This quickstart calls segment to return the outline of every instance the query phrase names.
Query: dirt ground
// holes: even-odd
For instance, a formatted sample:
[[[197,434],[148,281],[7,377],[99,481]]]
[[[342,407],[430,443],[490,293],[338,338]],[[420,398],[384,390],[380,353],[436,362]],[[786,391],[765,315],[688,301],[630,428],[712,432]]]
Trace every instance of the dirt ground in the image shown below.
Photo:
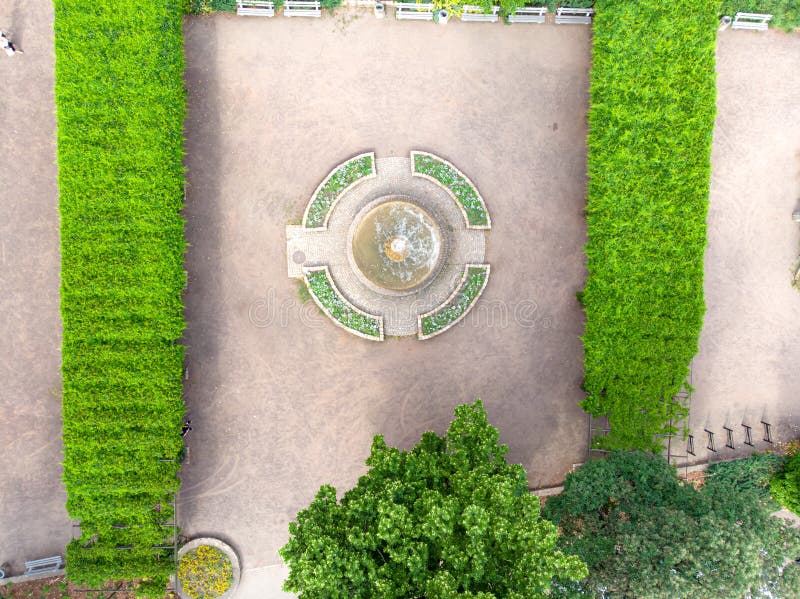
[[[697,391],[691,401],[690,426],[695,437],[696,459],[722,459],[754,450],[744,444],[745,424],[751,425],[754,444],[759,450],[771,447],[763,441],[763,419],[772,424],[776,443],[800,435],[800,291],[790,285],[800,250],[800,226],[792,221],[792,213],[800,207],[800,35],[771,31],[763,34],[728,30],[719,35],[717,53],[718,111],[714,135],[708,238],[705,267],[706,314],[698,355],[693,363],[693,384]],[[705,428],[714,432],[718,453],[707,451]],[[725,425],[733,430],[735,451],[725,447]]]
[[[11,572],[18,573],[23,561],[60,554],[71,537],[71,526],[65,510],[66,497],[61,480],[62,447],[61,442],[60,363],[61,323],[59,313],[59,254],[53,76],[52,3],[46,0],[6,0],[0,3],[0,29],[12,32],[12,38],[25,54],[9,57],[0,54],[0,157],[0,326],[0,453],[4,462],[0,474],[0,563],[9,562]]]
[[[225,15],[189,19],[185,27],[189,102],[187,145],[188,322],[186,399],[192,423],[179,507],[184,534],[217,534],[239,549],[246,572],[267,571],[279,562],[276,551],[288,538],[287,524],[325,482],[347,490],[363,472],[373,434],[384,434],[389,444],[410,447],[425,430],[445,431],[456,405],[482,398],[512,461],[524,464],[534,487],[559,483],[573,464],[587,457],[587,419],[578,406],[581,397],[583,315],[574,296],[584,282],[586,121],[591,29],[583,27],[535,27],[453,23],[445,28],[426,23],[378,21],[368,16],[314,20],[244,19]],[[486,255],[493,277],[468,323],[432,340],[392,339],[380,344],[361,340],[335,327],[310,305],[300,306],[296,282],[287,278],[284,226],[300,218],[310,194],[331,168],[353,154],[374,149],[378,157],[407,155],[412,148],[432,151],[455,162],[477,185],[488,205],[493,222]]]

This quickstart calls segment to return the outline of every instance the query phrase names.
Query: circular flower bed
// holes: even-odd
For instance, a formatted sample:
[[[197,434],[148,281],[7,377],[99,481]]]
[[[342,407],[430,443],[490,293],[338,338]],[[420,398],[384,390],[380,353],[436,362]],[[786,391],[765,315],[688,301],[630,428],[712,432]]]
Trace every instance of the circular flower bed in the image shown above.
[[[198,547],[187,552],[181,557],[178,567],[178,576],[182,594],[192,599],[208,599],[222,597],[231,587],[233,580],[233,565],[228,555],[219,549],[208,545],[199,545]]]

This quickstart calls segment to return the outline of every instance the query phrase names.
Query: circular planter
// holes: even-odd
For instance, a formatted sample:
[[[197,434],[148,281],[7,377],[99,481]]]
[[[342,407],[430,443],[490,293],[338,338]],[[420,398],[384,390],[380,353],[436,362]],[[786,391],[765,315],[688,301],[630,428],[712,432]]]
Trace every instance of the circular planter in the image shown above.
[[[385,5],[381,2],[377,2],[374,7],[374,14],[376,18],[384,18],[385,14]]]
[[[238,586],[241,575],[241,569],[238,557],[232,547],[216,538],[204,537],[191,540],[182,546],[177,555],[178,561],[178,565],[185,555],[201,546],[208,546],[217,549],[226,555],[230,561],[232,568],[232,578],[229,588],[222,594],[217,596],[217,599],[228,599],[232,597]],[[176,580],[176,588],[179,596],[183,599],[191,599],[189,595],[185,593],[182,587],[180,579]]]
[[[445,9],[443,9],[438,11],[437,15],[438,17],[437,22],[442,25],[446,25],[448,21],[449,17],[449,12]]]

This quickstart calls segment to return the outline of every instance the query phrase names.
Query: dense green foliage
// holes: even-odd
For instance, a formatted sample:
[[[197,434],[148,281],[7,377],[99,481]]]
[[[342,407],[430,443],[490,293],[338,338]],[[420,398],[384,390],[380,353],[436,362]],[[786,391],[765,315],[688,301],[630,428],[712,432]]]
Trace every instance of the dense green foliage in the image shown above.
[[[663,2],[659,0],[603,0],[596,2],[589,120],[587,285],[581,295],[587,319],[584,341],[586,399],[582,406],[593,415],[608,415],[612,431],[600,441],[607,449],[657,449],[660,443],[653,436],[673,430],[667,423],[680,420],[686,408],[674,398],[684,386],[697,345],[704,312],[703,267],[710,168],[710,147],[715,111],[715,67],[716,3],[712,0]]]
[[[171,528],[160,526],[173,520],[171,501],[177,489],[181,443],[183,347],[177,343],[184,329],[181,294],[185,285],[183,220],[179,213],[183,205],[182,128],[185,106],[180,2],[172,1],[121,3],[110,0],[95,0],[90,7],[78,0],[55,0],[56,89],[62,261],[61,278],[64,470],[69,517],[81,521],[81,536],[67,547],[67,576],[74,581],[97,584],[109,579],[150,578],[162,593],[173,564],[171,549],[153,549],[157,545],[171,544]]]
[[[335,202],[345,189],[360,179],[374,174],[374,165],[372,157],[368,155],[354,158],[337,167],[327,178],[311,200],[311,204],[303,224],[308,228],[324,227],[327,216]]]
[[[756,494],[762,502],[770,502],[770,482],[774,475],[781,470],[787,458],[777,453],[767,453],[763,454],[755,454],[747,458],[721,462],[709,465],[706,471],[705,488],[707,492],[717,493],[716,489],[722,489],[735,488],[741,491],[751,492]]]
[[[332,317],[348,328],[376,338],[380,337],[380,321],[376,318],[370,317],[355,311],[349,302],[338,293],[333,284],[327,271],[322,270],[307,273],[308,288],[311,293]]]
[[[774,15],[769,25],[789,31],[800,26],[800,2],[796,0],[722,0],[719,14],[733,17],[738,12],[760,13]]]
[[[488,225],[489,219],[483,201],[475,188],[459,171],[448,164],[429,155],[423,154],[414,154],[414,171],[431,177],[436,180],[451,191],[466,213],[468,222],[472,226],[479,226]]]
[[[784,562],[796,557],[800,547],[798,533],[770,515],[771,505],[758,489],[763,477],[762,466],[748,469],[755,475],[752,481],[747,479],[748,468],[741,468],[720,477],[712,477],[701,491],[678,479],[675,469],[659,456],[637,452],[630,453],[616,452],[605,459],[590,462],[568,475],[562,494],[548,500],[543,513],[562,530],[561,549],[582,558],[589,566],[589,577],[578,584],[565,582],[559,585],[559,595],[646,598],[770,597],[797,597],[800,590],[792,565],[787,577],[781,576]]]
[[[399,598],[454,599],[458,597],[481,599],[531,599],[544,596],[555,575],[572,581],[586,575],[585,566],[575,557],[568,557],[553,549],[557,541],[556,527],[540,518],[538,499],[529,493],[526,474],[521,466],[507,464],[497,430],[489,424],[481,402],[456,408],[456,416],[444,438],[428,431],[410,452],[387,447],[382,437],[376,435],[367,464],[369,470],[338,503],[334,487],[323,486],[309,507],[301,511],[290,527],[291,540],[280,552],[291,568],[284,589],[301,594],[302,599]]]
[[[797,452],[788,459],[780,470],[775,475],[770,484],[771,494],[775,501],[796,514],[800,515],[800,452]]]
[[[458,292],[448,303],[429,315],[425,316],[420,320],[423,335],[429,335],[443,329],[460,318],[467,313],[482,291],[487,281],[489,269],[485,266],[468,267],[466,277]]]

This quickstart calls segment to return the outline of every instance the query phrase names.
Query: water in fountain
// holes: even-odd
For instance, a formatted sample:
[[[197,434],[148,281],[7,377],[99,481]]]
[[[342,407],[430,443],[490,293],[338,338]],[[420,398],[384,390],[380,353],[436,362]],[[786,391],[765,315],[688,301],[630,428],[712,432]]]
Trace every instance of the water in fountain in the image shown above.
[[[393,200],[380,204],[368,212],[356,226],[352,242],[353,257],[359,269],[368,280],[382,288],[398,291],[411,290],[424,284],[433,273],[436,267],[441,247],[441,236],[437,224],[423,209],[407,201]]]

